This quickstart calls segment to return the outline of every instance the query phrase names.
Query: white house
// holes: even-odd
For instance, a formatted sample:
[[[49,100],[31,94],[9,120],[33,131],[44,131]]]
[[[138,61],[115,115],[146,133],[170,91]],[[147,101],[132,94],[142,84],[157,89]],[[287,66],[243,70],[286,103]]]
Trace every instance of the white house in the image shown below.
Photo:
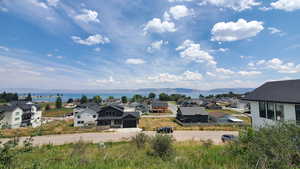
[[[97,123],[98,114],[97,113],[101,108],[98,104],[92,103],[88,103],[86,104],[82,104],[78,106],[73,110],[74,118],[74,127],[82,127],[92,125],[96,125]]]
[[[250,106],[252,117],[252,127],[257,128],[262,127],[266,125],[273,125],[281,121],[289,122],[294,123],[300,125],[300,80],[289,80],[285,81],[278,81],[268,82],[264,84],[245,96],[242,100],[246,100],[250,102]]]
[[[8,128],[15,128],[24,127],[28,126],[37,127],[41,125],[41,121],[42,111],[41,111],[39,106],[31,102],[17,101],[16,102],[12,102],[6,105],[4,105],[0,106],[0,117],[1,115],[0,122],[0,127],[3,128],[3,127]]]

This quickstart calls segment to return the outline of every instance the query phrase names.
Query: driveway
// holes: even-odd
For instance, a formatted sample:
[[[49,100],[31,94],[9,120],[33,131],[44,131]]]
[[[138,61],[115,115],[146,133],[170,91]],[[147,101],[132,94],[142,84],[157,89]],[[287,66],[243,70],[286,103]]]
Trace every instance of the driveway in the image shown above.
[[[45,144],[61,145],[71,143],[75,143],[79,141],[90,142],[92,143],[109,142],[127,141],[132,137],[134,136],[139,132],[135,131],[122,132],[116,131],[118,132],[96,133],[91,133],[69,134],[55,135],[39,136],[33,137],[33,146],[47,145]],[[208,140],[208,139],[212,140],[214,144],[221,144],[221,140],[220,139],[223,134],[229,134],[238,135],[238,132],[234,131],[174,131],[173,136],[176,141],[199,140],[197,141],[204,140]],[[147,131],[143,133],[152,136],[156,134],[154,131]],[[27,137],[21,137],[19,142],[23,142]],[[9,140],[10,139],[0,139],[0,142],[5,142]]]

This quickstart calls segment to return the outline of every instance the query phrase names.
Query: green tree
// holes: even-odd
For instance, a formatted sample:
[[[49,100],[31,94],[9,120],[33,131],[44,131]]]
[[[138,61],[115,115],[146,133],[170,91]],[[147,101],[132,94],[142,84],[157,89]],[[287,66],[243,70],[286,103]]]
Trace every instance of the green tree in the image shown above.
[[[123,96],[121,97],[122,103],[127,103],[128,101],[128,100],[126,96]]]
[[[113,96],[109,96],[108,99],[114,99],[114,97]]]
[[[150,94],[149,92],[148,98],[153,99],[155,99],[156,95],[156,94],[151,92]]]
[[[93,102],[98,104],[102,102],[102,98],[99,96],[94,96],[93,98]]]
[[[88,100],[87,96],[83,95],[80,100],[80,103],[83,104],[88,102]]]
[[[159,96],[159,100],[164,101],[169,101],[169,97],[168,94],[164,93],[161,93]]]
[[[142,102],[143,100],[143,96],[136,94],[135,94],[132,99],[134,102]]]
[[[50,105],[48,103],[45,107],[46,112],[47,111],[51,109]]]
[[[71,98],[69,98],[67,102],[68,103],[73,103],[75,101]]]
[[[25,101],[32,101],[32,98],[31,93],[28,93],[27,98],[26,96]]]
[[[61,109],[62,107],[62,101],[61,97],[57,97],[56,102],[56,109]]]

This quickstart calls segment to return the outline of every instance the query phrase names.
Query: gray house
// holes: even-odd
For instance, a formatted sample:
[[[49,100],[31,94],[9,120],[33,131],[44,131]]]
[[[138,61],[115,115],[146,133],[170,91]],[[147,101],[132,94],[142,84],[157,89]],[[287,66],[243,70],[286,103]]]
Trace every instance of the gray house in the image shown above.
[[[281,121],[286,121],[295,123],[300,125],[300,80],[288,80],[284,81],[278,81],[268,82],[264,84],[245,96],[242,100],[246,100],[250,102],[250,107],[252,118],[252,127],[257,128],[262,127],[266,125],[273,125]]]
[[[205,110],[205,108],[201,107],[179,107],[177,111],[177,115],[176,119],[183,123],[208,123],[208,114]]]
[[[93,103],[86,103],[88,104],[84,104],[80,105],[74,109],[74,126],[76,127],[93,126],[102,126],[114,128],[129,128],[138,127],[139,120],[140,116],[139,112],[130,112],[126,111],[124,107],[116,105],[101,106],[97,104]]]
[[[6,105],[1,105],[0,108],[0,118],[1,116],[0,123],[0,127],[15,128],[31,126],[33,127],[37,127],[41,125],[41,120],[42,112],[39,105],[31,102],[23,101],[13,101]]]

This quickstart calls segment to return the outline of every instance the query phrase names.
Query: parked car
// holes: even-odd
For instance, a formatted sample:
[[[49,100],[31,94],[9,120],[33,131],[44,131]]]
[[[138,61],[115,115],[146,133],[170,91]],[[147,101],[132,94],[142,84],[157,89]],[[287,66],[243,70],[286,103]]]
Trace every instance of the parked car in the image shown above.
[[[233,135],[229,134],[225,134],[223,135],[222,135],[221,139],[223,143],[233,141],[237,139],[237,137]]]
[[[157,133],[173,133],[173,128],[171,127],[162,127],[157,129]]]

